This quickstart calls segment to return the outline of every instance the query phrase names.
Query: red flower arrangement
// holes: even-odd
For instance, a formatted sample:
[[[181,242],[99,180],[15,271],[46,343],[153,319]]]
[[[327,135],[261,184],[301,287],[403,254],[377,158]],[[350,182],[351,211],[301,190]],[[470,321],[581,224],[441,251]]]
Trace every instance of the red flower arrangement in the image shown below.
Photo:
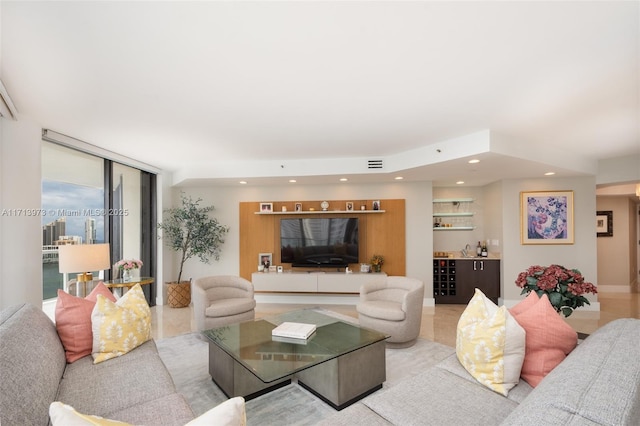
[[[558,313],[562,312],[566,318],[570,316],[575,309],[590,303],[588,299],[582,295],[589,293],[597,294],[597,288],[591,283],[585,282],[583,277],[579,270],[575,269],[570,270],[560,265],[551,265],[547,267],[537,265],[529,267],[526,271],[520,273],[516,279],[515,284],[523,289],[521,294],[526,294],[534,290],[540,296],[546,293],[552,305]]]

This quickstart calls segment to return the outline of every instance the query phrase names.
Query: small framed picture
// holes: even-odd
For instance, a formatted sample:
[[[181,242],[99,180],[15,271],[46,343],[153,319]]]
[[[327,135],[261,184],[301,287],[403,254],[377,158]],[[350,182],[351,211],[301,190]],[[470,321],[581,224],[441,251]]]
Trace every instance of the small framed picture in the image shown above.
[[[380,202],[379,200],[376,200],[372,202],[372,210],[376,211],[381,209]]]
[[[260,212],[263,213],[272,213],[273,211],[273,203],[260,202]]]
[[[298,202],[296,203],[295,204],[294,210],[297,212],[301,212],[302,210],[302,203]]]
[[[597,211],[596,216],[596,225],[597,237],[613,237],[613,211]]]
[[[268,270],[270,272],[277,272],[277,267],[273,265],[271,265]]]
[[[260,253],[259,256],[259,260],[258,264],[263,267],[263,268],[268,270],[269,268],[272,264],[272,253]]]
[[[353,206],[354,208],[353,202],[346,202],[346,210],[349,211],[353,211]]]

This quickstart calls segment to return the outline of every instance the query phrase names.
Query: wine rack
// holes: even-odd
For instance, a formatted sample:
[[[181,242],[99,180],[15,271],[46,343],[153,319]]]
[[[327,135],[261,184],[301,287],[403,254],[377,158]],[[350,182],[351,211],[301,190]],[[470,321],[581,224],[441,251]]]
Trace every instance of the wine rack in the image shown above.
[[[455,260],[447,259],[433,259],[433,282],[434,298],[436,299],[436,303],[455,303],[455,299],[457,295],[458,288],[457,287],[456,262]]]

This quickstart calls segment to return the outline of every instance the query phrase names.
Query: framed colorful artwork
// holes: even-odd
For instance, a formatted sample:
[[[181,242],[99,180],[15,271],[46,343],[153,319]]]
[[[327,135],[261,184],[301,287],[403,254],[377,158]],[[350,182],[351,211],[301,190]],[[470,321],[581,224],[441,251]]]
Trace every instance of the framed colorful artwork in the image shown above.
[[[573,191],[522,191],[521,196],[521,244],[574,244],[574,238]]]

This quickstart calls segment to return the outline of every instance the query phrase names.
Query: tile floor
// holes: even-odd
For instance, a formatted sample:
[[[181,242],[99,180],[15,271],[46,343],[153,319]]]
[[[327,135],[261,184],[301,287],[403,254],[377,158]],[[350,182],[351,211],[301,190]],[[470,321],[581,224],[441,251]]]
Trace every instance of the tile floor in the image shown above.
[[[640,298],[638,293],[599,293],[601,312],[577,312],[565,320],[577,331],[588,334],[605,324],[615,319],[626,317],[640,318]],[[424,338],[455,347],[456,324],[466,305],[437,305],[433,307],[427,307],[423,308],[421,331],[420,336]],[[185,308],[171,308],[167,306],[156,306],[152,308],[153,317],[152,324],[152,331],[154,339],[159,339],[194,331],[191,307]],[[357,312],[354,305],[312,305],[259,303],[256,308],[256,317],[259,318],[291,310],[317,306],[357,318]]]

